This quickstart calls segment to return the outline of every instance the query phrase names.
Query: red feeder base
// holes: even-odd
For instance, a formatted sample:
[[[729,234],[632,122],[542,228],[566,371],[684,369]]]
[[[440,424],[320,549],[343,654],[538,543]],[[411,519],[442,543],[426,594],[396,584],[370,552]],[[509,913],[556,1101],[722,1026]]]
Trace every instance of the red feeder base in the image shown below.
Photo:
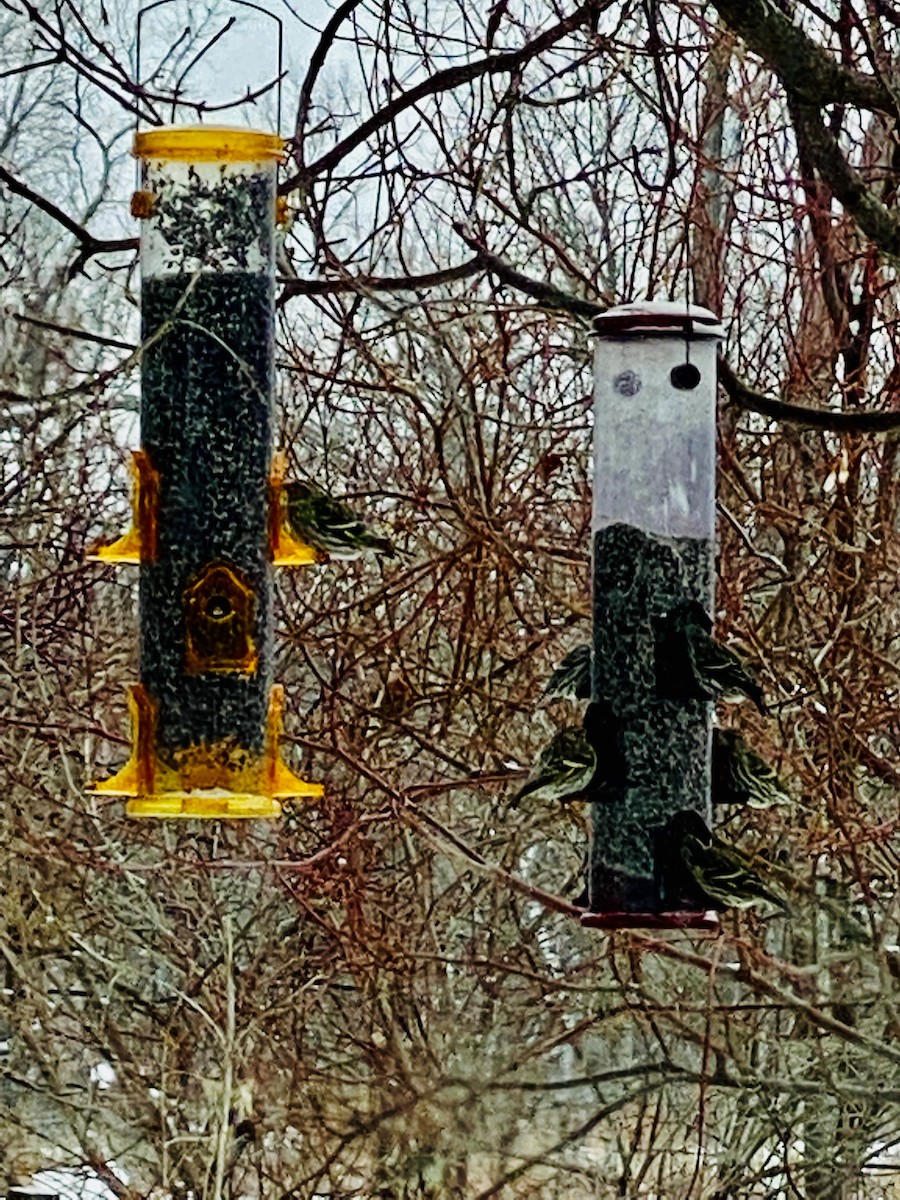
[[[718,914],[712,910],[705,911],[675,911],[662,913],[648,912],[583,912],[580,918],[581,924],[585,927],[604,929],[613,929],[636,928],[716,931],[719,927]]]

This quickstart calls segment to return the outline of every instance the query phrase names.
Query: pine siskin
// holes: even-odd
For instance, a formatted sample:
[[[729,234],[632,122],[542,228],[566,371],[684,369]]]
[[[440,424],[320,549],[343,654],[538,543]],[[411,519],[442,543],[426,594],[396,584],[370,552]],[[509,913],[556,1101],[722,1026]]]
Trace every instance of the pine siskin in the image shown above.
[[[663,617],[653,617],[656,639],[656,665],[657,683],[660,694],[677,699],[722,699],[730,702],[749,697],[763,715],[766,711],[759,682],[749,668],[734,651],[718,642],[712,635],[712,622],[702,605],[696,600],[683,600]]]
[[[583,644],[574,648],[554,670],[544,691],[544,696],[571,696],[579,700],[590,700],[592,690],[591,678],[592,650],[591,644]]]
[[[790,802],[790,795],[775,770],[746,741],[736,729],[715,728],[713,732],[712,767],[712,803],[720,805],[738,804],[763,809]]]
[[[696,904],[719,910],[734,908],[745,909],[761,904],[772,904],[789,915],[789,907],[784,899],[766,885],[746,857],[711,834],[700,814],[694,810],[683,810],[672,817],[657,838],[658,874],[662,886],[663,898],[669,906],[685,903]]]
[[[282,485],[286,500],[287,519],[295,536],[314,548],[328,553],[332,558],[346,560],[357,559],[366,549],[387,557],[395,557],[395,551],[391,541],[373,534],[350,508],[316,485],[297,481],[290,481]]]
[[[524,786],[510,803],[510,807],[516,807],[523,798],[530,795],[544,801],[562,801],[582,798],[594,775],[597,765],[596,754],[587,739],[584,729],[580,726],[571,726],[559,731],[548,746],[541,752],[537,766]]]

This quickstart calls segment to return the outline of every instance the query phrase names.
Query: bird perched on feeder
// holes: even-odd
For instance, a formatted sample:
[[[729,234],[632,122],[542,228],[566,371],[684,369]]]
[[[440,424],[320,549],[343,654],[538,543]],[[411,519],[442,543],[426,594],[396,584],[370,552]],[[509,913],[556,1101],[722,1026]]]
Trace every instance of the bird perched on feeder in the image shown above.
[[[582,726],[568,726],[558,732],[549,745],[541,753],[537,765],[524,786],[511,802],[510,807],[516,807],[523,798],[530,795],[549,801],[583,800],[590,785],[599,783],[605,788],[622,786],[626,767],[619,741],[618,723],[607,702],[588,704]]]
[[[712,765],[712,803],[721,805],[738,804],[763,809],[790,802],[790,796],[783,782],[774,769],[735,729],[715,728],[713,732]]]
[[[732,908],[744,909],[763,904],[773,905],[789,915],[790,909],[785,900],[764,882],[746,857],[713,835],[698,812],[688,809],[676,813],[656,835],[656,863],[657,885],[668,908],[686,903],[721,910]]]
[[[558,696],[562,697],[569,696],[582,700],[591,699],[591,680],[592,648],[590,644],[583,644],[574,648],[554,670],[543,692],[546,697]]]
[[[368,551],[389,558],[395,557],[396,551],[390,541],[373,533],[359,517],[346,505],[315,484],[290,480],[281,486],[285,497],[287,519],[294,536],[316,549],[324,551],[334,559],[351,560]]]
[[[597,768],[596,754],[581,726],[570,726],[558,731],[549,745],[541,753],[536,767],[523,787],[511,801],[510,807],[515,807],[528,795],[544,801],[566,801],[584,798],[584,794]]]
[[[760,684],[746,663],[733,651],[712,637],[712,622],[701,603],[695,600],[687,599],[680,602],[664,615],[654,617],[657,686],[660,694],[673,699],[721,699],[732,702],[748,697],[762,714],[766,713]]]

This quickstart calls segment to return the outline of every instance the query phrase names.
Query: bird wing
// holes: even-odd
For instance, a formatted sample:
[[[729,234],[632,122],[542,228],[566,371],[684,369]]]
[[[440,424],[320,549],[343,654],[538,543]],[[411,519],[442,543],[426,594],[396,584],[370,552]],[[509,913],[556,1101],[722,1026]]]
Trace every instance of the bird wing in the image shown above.
[[[323,528],[335,536],[353,539],[365,532],[365,526],[360,519],[346,504],[329,496],[325,496],[316,503],[316,515]]]
[[[515,798],[514,804],[528,794],[544,800],[563,800],[583,794],[594,774],[596,767],[596,756],[580,727],[561,730],[541,754],[535,772]]]
[[[682,856],[698,886],[719,906],[727,908],[750,908],[762,901],[774,904],[785,911],[787,907],[782,898],[768,888],[743,855],[715,838],[708,847],[695,837],[689,835],[682,846]]]
[[[544,696],[572,696],[578,699],[589,699],[591,695],[591,666],[592,648],[588,643],[574,648],[554,670],[544,691]]]
[[[732,772],[739,787],[751,807],[766,808],[789,801],[789,796],[782,781],[772,766],[743,739],[739,738],[736,743],[731,762]]]
[[[730,648],[723,645],[710,635],[695,627],[691,631],[689,639],[690,653],[695,672],[701,681],[715,694],[725,697],[736,694],[750,698],[764,711],[760,685],[754,674],[745,662]]]

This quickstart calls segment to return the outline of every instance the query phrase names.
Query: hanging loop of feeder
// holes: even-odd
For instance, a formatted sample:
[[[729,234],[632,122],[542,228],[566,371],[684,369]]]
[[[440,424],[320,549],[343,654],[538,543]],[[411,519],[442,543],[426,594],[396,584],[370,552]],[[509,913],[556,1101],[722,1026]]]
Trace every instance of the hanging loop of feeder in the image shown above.
[[[685,358],[684,363],[676,365],[670,372],[670,381],[673,387],[679,391],[694,390],[699,384],[701,380],[701,374],[699,370],[691,361],[691,340],[695,335],[689,295],[686,291],[685,306],[685,321],[684,336]]]
[[[281,132],[283,64],[283,21],[273,13],[250,0],[227,0],[228,3],[254,10],[277,24],[277,72],[274,84],[276,91],[276,132],[279,137]],[[138,10],[136,25],[135,80],[139,89],[141,85],[142,22],[146,14],[158,8],[175,2],[175,0],[155,0]],[[197,107],[188,102],[179,100],[176,92],[172,98],[173,120],[176,106]],[[246,96],[222,107],[227,108],[235,107],[246,102]],[[269,83],[258,95],[270,90],[273,85]],[[226,31],[222,30],[212,40],[216,40]],[[196,57],[190,65],[197,61]]]

